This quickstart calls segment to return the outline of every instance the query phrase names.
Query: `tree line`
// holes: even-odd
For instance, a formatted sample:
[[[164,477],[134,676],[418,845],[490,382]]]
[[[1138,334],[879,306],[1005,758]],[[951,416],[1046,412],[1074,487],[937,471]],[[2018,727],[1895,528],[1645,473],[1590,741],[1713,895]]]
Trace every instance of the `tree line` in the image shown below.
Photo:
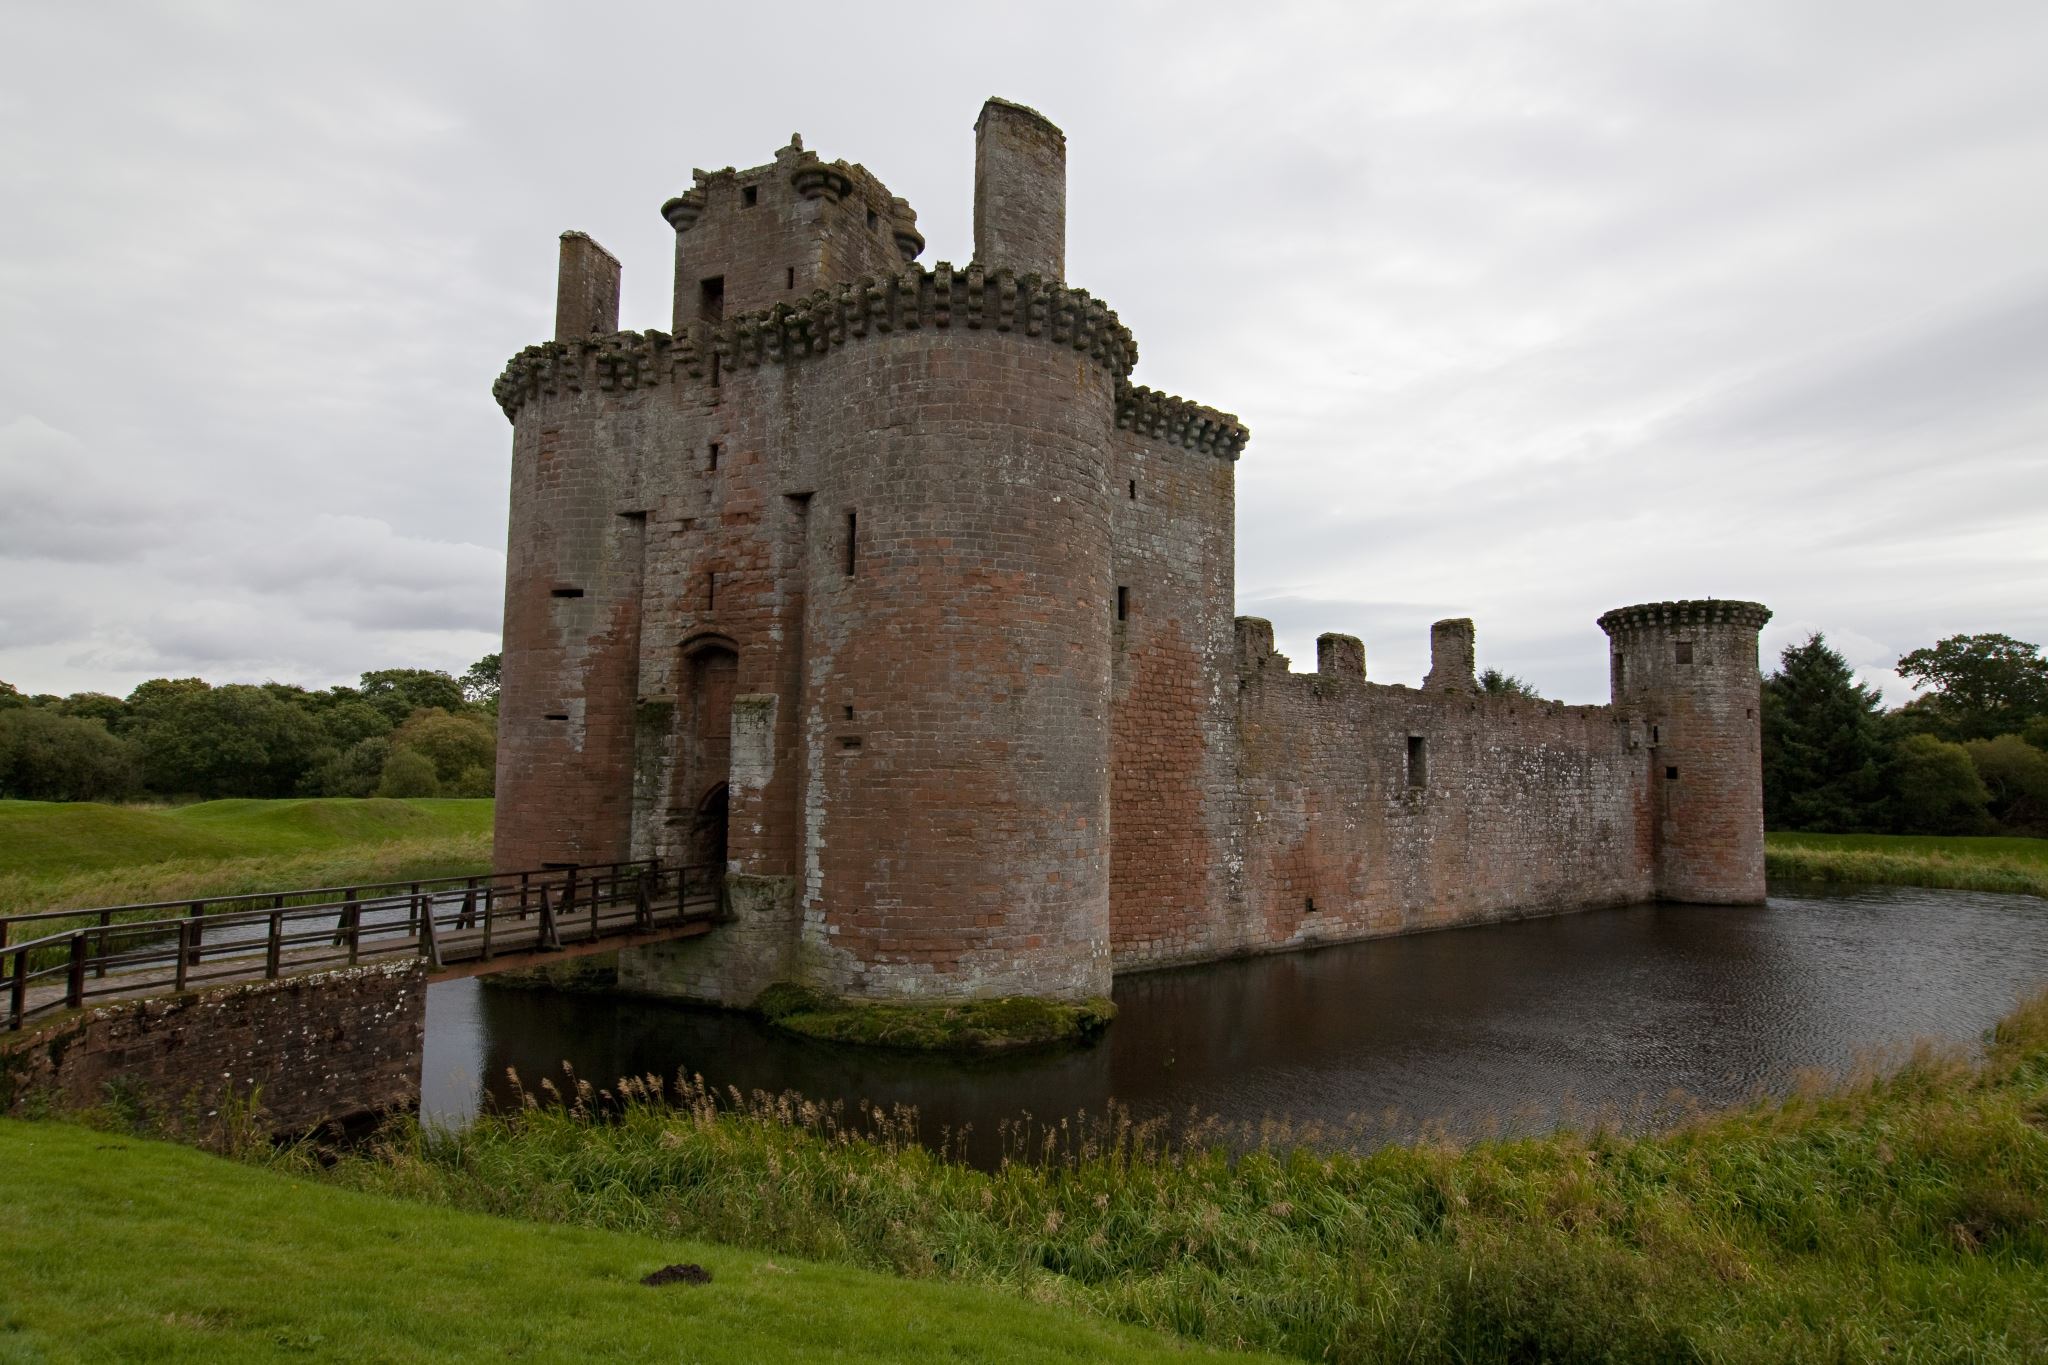
[[[449,796],[482,797],[493,795],[499,655],[492,653],[459,677],[440,670],[388,669],[362,673],[358,686],[313,690],[282,683],[212,685],[199,678],[151,678],[123,698],[96,692],[27,695],[0,680],[0,797],[56,801],[114,801],[139,797]]]
[[[1805,642],[1787,647],[1763,685],[1762,728],[1766,828],[1831,833],[2013,834],[2048,835],[2048,663],[2037,646],[2002,634],[1955,635],[1901,657],[1896,670],[1927,690],[1903,706],[1886,710],[1876,690],[1858,684],[1846,662],[1817,631]]]

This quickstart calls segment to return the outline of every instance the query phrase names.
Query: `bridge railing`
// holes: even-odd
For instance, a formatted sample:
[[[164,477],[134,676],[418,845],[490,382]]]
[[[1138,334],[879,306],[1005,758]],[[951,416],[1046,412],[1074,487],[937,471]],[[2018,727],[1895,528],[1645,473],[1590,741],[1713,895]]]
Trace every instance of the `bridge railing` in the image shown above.
[[[17,1030],[37,1016],[86,1006],[99,1000],[187,990],[234,980],[268,979],[366,962],[423,957],[433,970],[458,962],[487,961],[501,953],[539,951],[716,916],[721,868],[647,860],[418,881],[321,888],[7,917],[12,925],[69,919],[73,926],[0,946],[0,979],[7,1030]]]

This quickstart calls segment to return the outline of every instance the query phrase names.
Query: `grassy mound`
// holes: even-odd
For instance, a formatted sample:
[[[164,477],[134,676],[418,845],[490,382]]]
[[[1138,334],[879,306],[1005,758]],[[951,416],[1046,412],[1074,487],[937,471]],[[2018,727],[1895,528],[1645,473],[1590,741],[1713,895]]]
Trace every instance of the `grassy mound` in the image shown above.
[[[1856,884],[1893,884],[2048,896],[2048,840],[2016,837],[1837,835],[1773,832],[1766,836],[1766,871],[1770,877],[1796,881]]]
[[[2048,1356],[2048,1009],[2046,994],[2006,1018],[1980,1058],[1922,1050],[1899,1068],[1635,1138],[1601,1130],[1461,1146],[1435,1142],[1357,1155],[1278,1147],[1239,1155],[1124,1121],[1054,1128],[1029,1154],[990,1173],[940,1159],[914,1142],[914,1118],[864,1109],[858,1118],[791,1097],[721,1097],[690,1081],[669,1090],[634,1082],[603,1096],[571,1081],[568,1107],[545,1104],[448,1134],[398,1127],[380,1151],[343,1160],[330,1177],[352,1186],[521,1217],[696,1236],[918,1276],[961,1279],[1204,1340],[1336,1361],[1846,1361],[1904,1359],[2020,1362]]]
[[[831,1041],[921,1051],[952,1052],[995,1052],[1083,1041],[1098,1036],[1114,1016],[1115,1006],[1105,998],[1074,1003],[1026,997],[935,1003],[877,1003],[838,999],[792,983],[772,985],[755,1003],[755,1009],[776,1026],[800,1035]]]
[[[0,1121],[0,1360],[138,1360],[212,1362],[287,1358],[396,1361],[505,1358],[620,1361],[1181,1360],[1190,1354],[1150,1334],[1072,1317],[983,1288],[925,1283],[681,1240],[670,1232],[618,1233],[520,1223],[347,1191],[162,1144],[61,1125]],[[709,1281],[683,1270],[658,1288],[640,1281],[667,1266],[702,1267]]]
[[[473,874],[488,868],[492,803],[488,800],[307,799],[274,801],[223,800],[176,808],[115,807],[93,803],[0,802],[0,913],[154,901],[293,887]]]

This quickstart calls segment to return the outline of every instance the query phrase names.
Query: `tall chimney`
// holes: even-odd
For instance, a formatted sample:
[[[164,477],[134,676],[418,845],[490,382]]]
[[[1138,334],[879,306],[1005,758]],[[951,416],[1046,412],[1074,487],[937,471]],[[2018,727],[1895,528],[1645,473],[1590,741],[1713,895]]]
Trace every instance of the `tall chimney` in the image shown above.
[[[585,233],[572,230],[561,233],[555,337],[559,342],[618,331],[621,272],[620,262]]]
[[[977,121],[974,226],[975,259],[987,269],[1009,268],[1021,275],[1035,274],[1053,280],[1064,280],[1066,154],[1064,133],[1035,110],[993,97],[986,102]]]

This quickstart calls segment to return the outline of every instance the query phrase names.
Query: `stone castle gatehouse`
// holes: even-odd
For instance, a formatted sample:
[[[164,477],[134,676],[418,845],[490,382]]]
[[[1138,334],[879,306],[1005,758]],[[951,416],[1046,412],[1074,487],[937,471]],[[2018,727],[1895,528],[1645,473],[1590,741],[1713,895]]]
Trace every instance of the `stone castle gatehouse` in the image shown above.
[[[650,857],[724,866],[732,920],[707,938],[627,952],[621,978],[635,988],[741,1005],[778,979],[866,998],[1103,995],[1113,972],[1653,898],[1744,904],[1763,899],[1756,604],[1705,600],[1629,606],[1599,618],[1611,641],[1612,704],[1574,707],[1479,691],[1470,621],[1439,622],[1421,688],[1370,683],[1358,639],[1323,635],[1314,674],[1292,672],[1264,621],[1234,617],[1234,471],[1249,434],[1232,415],[1129,383],[1137,345],[1115,311],[1064,281],[1065,136],[1034,110],[991,99],[977,120],[973,264],[922,266],[915,212],[861,165],[824,161],[795,139],[767,165],[705,173],[661,210],[676,232],[674,314],[669,331],[618,331],[619,264],[585,235],[563,235],[555,339],[516,355],[494,389],[514,428],[495,860],[502,869]]]

